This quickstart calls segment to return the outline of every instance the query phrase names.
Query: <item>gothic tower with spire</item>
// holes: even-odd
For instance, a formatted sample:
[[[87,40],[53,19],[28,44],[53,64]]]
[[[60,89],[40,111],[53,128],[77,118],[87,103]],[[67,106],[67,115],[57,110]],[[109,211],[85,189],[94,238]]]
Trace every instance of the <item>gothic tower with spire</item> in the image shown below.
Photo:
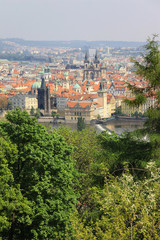
[[[100,62],[98,58],[98,54],[96,49],[96,52],[94,62],[95,68],[97,69]]]
[[[48,115],[50,112],[50,90],[49,86],[46,86],[46,83],[44,77],[42,77],[42,81],[41,86],[38,90],[38,107],[44,115]]]

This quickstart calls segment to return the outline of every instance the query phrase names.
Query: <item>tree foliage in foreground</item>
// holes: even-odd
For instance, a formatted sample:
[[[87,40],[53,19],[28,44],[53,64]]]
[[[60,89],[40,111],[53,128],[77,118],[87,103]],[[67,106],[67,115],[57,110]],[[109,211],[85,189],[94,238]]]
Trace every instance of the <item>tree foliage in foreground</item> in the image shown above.
[[[16,147],[8,140],[7,142],[4,138],[0,137],[0,238],[1,240],[8,239],[12,239],[12,230],[14,226],[16,214],[17,215],[19,216],[17,220],[18,224],[21,225],[23,221],[24,224],[29,224],[31,223],[31,219],[30,217],[32,214],[31,206],[31,202],[29,201],[24,197],[20,188],[20,185],[15,183],[14,180],[13,173],[9,166],[9,162],[13,164],[15,160],[16,162],[17,156],[17,151]]]
[[[134,181],[133,176],[129,174],[127,168],[125,173],[120,177],[115,178],[108,175],[104,189],[100,192],[96,187],[92,188],[92,196],[93,200],[99,207],[100,217],[95,217],[88,221],[87,214],[90,214],[86,208],[86,218],[81,218],[80,223],[74,229],[76,233],[77,239],[101,239],[105,240],[120,239],[126,240],[153,239],[158,240],[160,235],[160,211],[159,213],[160,195],[159,189],[160,185],[160,169],[156,168],[153,162],[152,162],[147,165],[146,170],[150,172],[151,178],[138,181]],[[85,235],[88,234],[89,238]],[[81,238],[82,235],[85,238]]]
[[[132,134],[133,133],[126,133],[120,136],[116,135],[115,133],[109,134],[106,132],[104,132],[98,135],[98,139],[101,144],[106,161],[105,162],[107,168],[111,174],[115,176],[120,175],[122,174],[124,170],[126,165],[127,165],[130,172],[136,178],[142,178],[147,175],[144,169],[149,161],[150,161],[152,157],[153,149],[151,142],[147,141],[140,136],[136,135],[136,133]]]
[[[0,236],[3,236],[4,232],[8,234],[2,239],[8,239],[9,234],[11,234],[10,239],[64,239],[65,237],[66,226],[70,226],[69,221],[69,217],[76,202],[76,195],[73,186],[74,178],[76,175],[76,170],[74,169],[73,162],[70,157],[71,151],[71,147],[68,147],[63,138],[55,132],[49,132],[45,127],[40,124],[37,124],[37,120],[34,118],[30,118],[27,112],[18,109],[8,113],[6,117],[9,122],[0,122],[0,133],[4,140],[8,141],[9,140],[14,147],[16,152],[15,155],[10,157],[8,152],[6,159],[2,156],[0,164],[4,166],[1,171],[1,176],[8,185],[8,188],[13,188],[13,193],[11,197],[11,206],[15,204],[16,207],[10,208],[10,215],[6,221],[2,223]],[[5,208],[3,208],[1,214],[5,216]],[[21,206],[18,205],[18,200],[21,204]],[[19,207],[22,211],[17,211]],[[23,200],[26,205],[23,206]],[[29,210],[26,212],[26,207]]]
[[[76,166],[82,174],[80,181],[80,188],[78,188],[80,194],[79,201],[71,217],[71,221],[73,229],[72,235],[77,239],[146,239],[146,235],[149,239],[153,237],[158,236],[159,232],[158,224],[155,224],[159,216],[152,216],[152,210],[149,216],[147,212],[139,213],[146,207],[148,210],[152,205],[149,196],[153,189],[153,185],[147,185],[147,184],[153,176],[151,176],[151,172],[147,167],[152,158],[153,151],[151,143],[141,139],[135,134],[126,134],[120,137],[115,134],[108,134],[104,132],[98,135],[92,129],[86,129],[80,132],[78,131],[72,131],[63,127],[62,127],[56,131],[63,135],[68,144],[72,144],[74,148],[72,155],[73,160],[76,161]],[[138,214],[138,218],[131,223],[132,217],[131,207],[137,204],[136,214]],[[159,194],[155,200],[157,207],[154,213],[157,211],[159,202],[160,201]],[[143,199],[145,194],[149,186],[147,201]],[[147,225],[150,221],[154,222],[153,225]],[[154,191],[158,194],[158,186]],[[138,231],[143,232],[138,235]],[[141,202],[140,206],[138,205],[140,200]],[[156,172],[156,167],[153,168]]]
[[[145,53],[140,55],[142,55],[142,62],[138,62],[137,60],[133,59],[132,60],[135,66],[136,70],[136,74],[142,77],[147,83],[147,87],[141,88],[139,88],[136,86],[129,85],[129,87],[135,95],[135,100],[131,101],[126,99],[126,103],[130,105],[131,106],[136,106],[136,107],[146,102],[148,97],[153,97],[156,99],[156,103],[154,108],[150,108],[147,113],[148,117],[148,120],[145,125],[147,128],[146,127],[146,132],[153,133],[160,133],[159,123],[160,121],[160,110],[159,106],[160,102],[160,58],[159,43],[156,39],[157,35],[155,35],[151,38],[148,38],[147,43],[144,47]]]
[[[50,239],[83,240],[110,239],[138,239],[159,239],[160,231],[159,213],[160,199],[159,186],[160,188],[160,171],[153,159],[154,149],[152,143],[140,139],[135,133],[131,134],[126,134],[120,137],[114,134],[110,135],[105,132],[97,135],[95,131],[91,129],[85,129],[81,131],[75,131],[62,127],[56,130],[51,131],[40,124],[38,124],[36,118],[30,118],[27,113],[18,109],[7,114],[7,122],[0,122],[0,168],[0,239]],[[76,174],[78,170],[81,174]],[[78,197],[75,191],[79,193]]]

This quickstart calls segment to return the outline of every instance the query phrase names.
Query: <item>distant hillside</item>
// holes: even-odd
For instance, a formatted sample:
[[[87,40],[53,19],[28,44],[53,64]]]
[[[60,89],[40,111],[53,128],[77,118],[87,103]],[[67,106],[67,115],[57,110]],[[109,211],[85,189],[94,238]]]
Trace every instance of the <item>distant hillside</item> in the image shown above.
[[[123,47],[137,47],[141,46],[145,44],[145,42],[136,42],[118,41],[83,41],[79,40],[67,41],[33,41],[13,38],[10,39],[0,39],[0,43],[4,44],[5,46],[7,45],[6,42],[12,42],[19,45],[33,47],[33,46],[50,48],[61,47],[81,48],[98,47],[112,47],[116,48]]]

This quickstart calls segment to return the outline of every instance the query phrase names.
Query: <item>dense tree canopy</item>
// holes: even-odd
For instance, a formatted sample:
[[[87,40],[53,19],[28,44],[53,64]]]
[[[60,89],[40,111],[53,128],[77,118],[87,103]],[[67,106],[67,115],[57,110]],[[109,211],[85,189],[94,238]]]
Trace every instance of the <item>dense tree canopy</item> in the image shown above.
[[[105,132],[98,134],[92,129],[85,129],[81,131],[73,131],[64,127],[52,131],[37,123],[36,118],[30,118],[26,112],[18,109],[8,113],[6,117],[8,122],[0,122],[0,192],[0,239],[64,239],[68,240],[93,239],[158,239],[160,234],[159,221],[159,208],[160,196],[159,192],[160,180],[160,171],[153,159],[154,148],[151,142],[142,139],[135,133],[119,136]]]
[[[17,150],[15,146],[7,139],[7,142],[4,138],[0,137],[0,239],[4,240],[5,239],[12,239],[13,237],[13,231],[15,220],[15,216],[20,216],[16,220],[20,226],[22,222],[27,225],[31,223],[31,221],[30,217],[32,214],[31,204],[23,195],[20,188],[20,185],[15,183],[13,174],[12,169],[8,166],[14,163],[17,159]]]
[[[133,176],[128,173],[127,168],[125,173],[121,177],[115,178],[109,176],[103,189],[104,190],[100,192],[96,187],[92,188],[92,197],[95,204],[99,211],[99,218],[97,213],[90,221],[83,218],[81,221],[81,224],[77,230],[77,236],[80,230],[85,236],[86,231],[92,237],[89,239],[106,239],[110,240],[115,239],[133,240],[146,239],[153,239],[158,240],[160,233],[160,220],[159,205],[160,195],[159,191],[160,183],[160,173],[158,169],[152,163],[147,165],[147,169],[151,175],[151,179],[145,179],[141,181],[134,181]],[[91,214],[88,211],[86,215]]]
[[[25,198],[29,202],[29,206],[31,206],[31,214],[28,210],[28,218],[30,220],[26,225],[24,214],[21,222],[19,219],[21,217],[17,211],[11,213],[14,217],[14,227],[12,226],[12,239],[63,239],[65,235],[65,230],[66,226],[69,222],[69,216],[76,201],[76,195],[73,188],[73,182],[76,172],[73,166],[73,161],[70,160],[71,148],[67,146],[62,137],[55,132],[49,132],[46,128],[39,124],[37,122],[35,118],[30,118],[27,112],[18,109],[8,113],[6,117],[9,122],[0,122],[0,132],[4,139],[9,139],[16,149],[16,157],[6,159],[6,169],[9,165],[9,172],[6,171],[6,174],[10,174],[15,185],[20,187],[16,190],[21,189],[22,194],[21,199]]]

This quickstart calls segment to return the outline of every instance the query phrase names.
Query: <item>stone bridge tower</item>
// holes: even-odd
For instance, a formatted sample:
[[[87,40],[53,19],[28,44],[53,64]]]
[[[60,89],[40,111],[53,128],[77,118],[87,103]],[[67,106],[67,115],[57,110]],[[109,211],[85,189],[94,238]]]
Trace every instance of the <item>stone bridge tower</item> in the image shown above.
[[[42,81],[41,86],[38,90],[38,107],[41,111],[43,114],[44,115],[49,115],[50,113],[50,91],[49,84],[47,87],[46,84],[44,77],[42,77]]]

